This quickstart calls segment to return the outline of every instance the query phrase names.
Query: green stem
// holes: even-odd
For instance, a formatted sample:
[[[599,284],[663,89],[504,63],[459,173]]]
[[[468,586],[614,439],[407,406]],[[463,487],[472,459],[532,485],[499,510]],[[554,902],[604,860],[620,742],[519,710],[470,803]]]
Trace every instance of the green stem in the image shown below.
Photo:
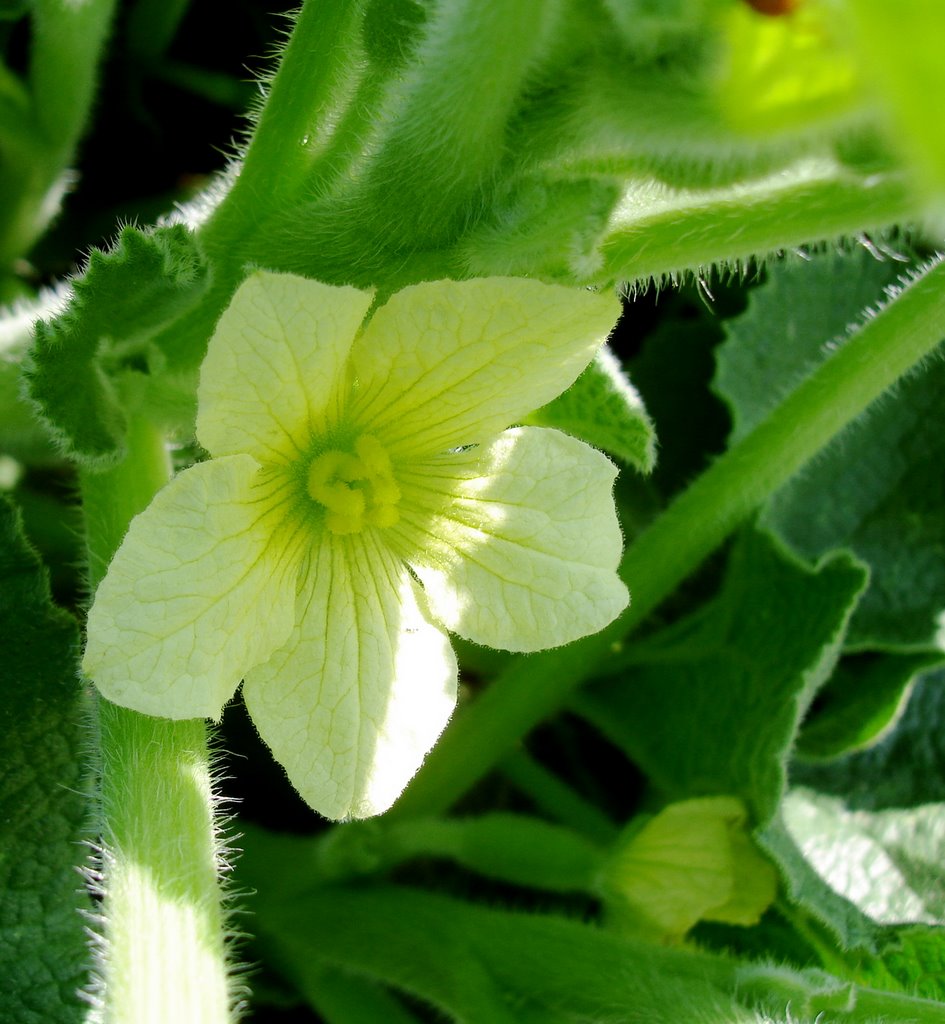
[[[164,1024],[169,1021],[221,1024],[229,1019],[229,996],[217,871],[219,855],[213,821],[211,777],[205,724],[200,720],[176,722],[145,716],[99,699],[98,714],[101,766],[103,956],[100,965],[104,1019],[122,1024]],[[129,455],[121,465],[102,473],[83,472],[81,482],[87,528],[90,586],[98,585],[133,516],[142,510],[169,477],[170,467],[160,432],[139,420],[133,422],[128,437]]]
[[[252,140],[233,186],[201,232],[201,240],[211,249],[225,251],[237,240],[258,231],[262,221],[300,196],[299,190],[304,182],[307,193],[315,191],[318,181],[311,176],[329,145],[346,100],[355,89],[358,81],[358,32],[362,5],[344,0],[311,0],[302,7],[254,129]]]
[[[911,1024],[943,1024],[945,1020],[945,1008],[941,1002],[910,995],[886,992],[868,988],[856,988],[856,1020],[885,1021],[907,1021]],[[828,1024],[832,1020],[848,1019],[849,1015],[836,1014],[832,1018],[828,1011],[823,1018],[824,1024]]]
[[[593,803],[585,798],[568,784],[523,750],[515,750],[500,764],[500,770],[511,783],[530,797],[544,813],[603,846],[607,845],[614,841],[618,833],[616,825]]]
[[[631,215],[623,218],[617,213],[614,227],[598,248],[598,264],[588,268],[593,279],[657,280],[684,270],[698,271],[715,263],[733,263],[748,258],[843,236],[853,236],[916,218],[921,212],[917,198],[902,174],[886,174],[866,179],[836,168],[829,173],[806,171],[789,176],[786,172],[758,182],[716,190],[667,192],[665,199],[642,201],[629,193],[624,203]]]
[[[413,250],[447,242],[475,215],[491,187],[506,150],[507,126],[525,81],[548,39],[548,28],[555,18],[557,5],[531,0],[460,0],[434,8],[429,25],[407,72],[382,114],[387,122],[379,150],[366,169],[360,209],[373,215],[383,245],[394,241],[400,250]]]
[[[945,331],[945,264],[938,260],[802,383],[754,431],[730,449],[680,495],[626,551],[620,571],[632,590],[633,602],[623,615],[602,632],[557,650],[515,660],[462,716],[457,717],[391,814],[397,817],[433,815],[445,810],[499,762],[539,722],[561,709],[575,689],[594,674],[606,656],[697,568],[756,509],[896,381],[937,347]]]
[[[111,25],[116,0],[37,0],[33,5],[33,38],[29,77],[32,120],[30,137],[22,139],[22,145],[5,147],[0,164],[0,194],[4,197],[0,229],[0,267],[27,251],[57,210],[65,185],[63,175],[85,128],[94,98],[100,64]]]

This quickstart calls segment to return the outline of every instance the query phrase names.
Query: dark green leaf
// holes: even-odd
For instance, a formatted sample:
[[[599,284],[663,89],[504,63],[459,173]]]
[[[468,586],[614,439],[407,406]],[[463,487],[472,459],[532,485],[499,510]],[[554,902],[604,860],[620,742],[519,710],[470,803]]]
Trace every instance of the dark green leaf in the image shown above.
[[[452,1019],[477,1024],[574,1019],[623,1019],[665,1024],[694,1019],[710,1024],[729,1024],[739,1011],[724,987],[734,979],[733,966],[710,957],[633,942],[580,923],[548,915],[540,916],[487,909],[457,899],[388,886],[356,889],[319,889],[289,900],[273,901],[267,890],[265,877],[248,879],[257,889],[253,912],[266,947],[288,975],[302,981],[327,961],[352,973],[378,979],[432,1002]]]
[[[671,301],[655,330],[646,336],[640,353],[627,363],[628,373],[643,396],[649,414],[658,426],[659,458],[652,479],[663,495],[669,495],[687,485],[724,447],[730,422],[724,404],[707,389],[713,370],[713,349],[723,338],[719,318],[704,308],[694,295],[682,295]]]
[[[345,972],[327,967],[321,970],[311,969],[300,974],[299,981],[305,986],[302,993],[326,1024],[417,1024],[419,1019],[399,1003],[395,996],[382,986],[360,979],[356,982]]]
[[[22,537],[13,508],[0,498],[0,621],[3,638],[3,656],[0,660],[0,735],[4,768],[0,784],[0,962],[0,1019],[18,1024],[71,1024],[85,1014],[75,993],[82,983],[87,951],[80,909],[89,909],[76,868],[83,861],[82,826],[89,808],[83,792],[82,749],[88,741],[84,698],[77,679],[75,659],[79,636],[73,619],[50,603],[47,581],[41,565]]]
[[[831,758],[863,748],[875,742],[892,726],[907,700],[911,685],[917,675],[940,663],[943,656],[935,653],[895,654],[870,653],[843,657],[831,678],[818,695],[812,715],[805,721],[797,743],[797,753],[804,757],[817,758]]]
[[[0,22],[5,21],[14,21],[26,15],[30,9],[29,0],[0,0]]]
[[[837,548],[849,548],[871,567],[871,583],[851,623],[847,644],[855,648],[911,649],[939,647],[938,618],[945,606],[945,480],[940,468],[945,457],[945,433],[941,397],[945,388],[945,362],[935,359],[902,381],[896,392],[840,433],[819,457],[772,498],[760,522],[804,556],[813,559]],[[836,254],[771,268],[767,287],[755,291],[748,313],[730,327],[730,339],[720,351],[717,385],[732,401],[738,437],[760,421],[779,398],[806,376],[842,340],[844,325],[858,320],[865,305],[883,302],[896,265],[877,264],[864,254]]]
[[[919,679],[903,712],[894,729],[874,746],[822,764],[799,761],[792,766],[792,780],[823,792],[842,796],[848,807],[869,810],[897,807],[911,807],[926,803],[945,802],[945,747],[941,741],[945,731],[945,672],[939,670]]]
[[[867,579],[865,569],[847,554],[836,554],[810,570],[761,533],[747,533],[734,546],[720,595],[696,614],[637,647],[630,647],[622,670],[584,691],[574,706],[633,759],[669,800],[704,795],[737,795],[747,802],[759,824],[768,820],[775,811],[784,786],[786,758],[812,696],[832,670],[849,617]]]
[[[748,307],[742,315],[726,322],[727,341],[716,350],[717,367],[713,388],[730,406],[733,423],[731,442],[738,441],[758,425],[777,404],[830,354],[832,341],[843,337],[849,326],[858,321],[864,310],[885,297],[883,289],[893,284],[904,269],[901,263],[878,261],[861,249],[853,253],[833,252],[813,257],[810,262],[799,260],[769,265],[765,284],[750,291]]]

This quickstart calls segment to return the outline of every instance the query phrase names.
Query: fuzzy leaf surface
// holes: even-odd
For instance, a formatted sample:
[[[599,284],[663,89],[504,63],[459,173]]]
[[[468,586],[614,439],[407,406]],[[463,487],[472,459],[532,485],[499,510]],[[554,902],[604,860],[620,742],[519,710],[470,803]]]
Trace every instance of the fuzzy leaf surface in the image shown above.
[[[126,425],[125,402],[139,390],[145,376],[157,375],[165,367],[164,355],[151,341],[161,328],[198,303],[208,284],[208,271],[192,234],[181,225],[156,230],[147,234],[129,226],[123,230],[115,247],[107,252],[94,250],[84,275],[74,282],[72,300],[63,312],[52,319],[37,321],[31,363],[25,370],[28,393],[64,452],[88,464],[106,464],[122,455]]]
[[[820,759],[836,757],[866,748],[877,742],[894,727],[898,716],[907,702],[915,679],[923,672],[941,663],[941,656],[933,652],[905,653],[898,654],[869,652],[842,658],[831,678],[818,695],[816,705],[806,720],[798,738],[797,753],[803,757]]]
[[[861,974],[864,980],[877,988],[898,989],[925,998],[945,1002],[945,929],[938,926],[919,925],[914,927],[896,929],[896,939],[878,955],[862,965]]]
[[[880,924],[920,923],[945,924],[945,879],[940,868],[945,856],[945,804],[928,804],[916,807],[873,812],[848,810],[840,799],[797,787],[784,797],[783,814],[788,830],[818,874],[835,890]]]
[[[798,760],[792,768],[792,781],[827,794],[842,796],[849,808],[872,810],[945,802],[945,753],[941,740],[945,726],[945,671],[939,669],[919,678],[895,727],[872,746],[823,763],[814,763]]]
[[[625,374],[613,354],[605,347],[600,350],[594,360],[567,391],[528,417],[527,422],[556,428],[573,435],[611,454],[643,473],[650,473],[656,462],[656,431],[645,409],[642,399]]]
[[[361,976],[381,981],[439,1007],[447,1019],[482,1024],[494,1022],[582,1021],[590,1019],[642,1019],[658,1024],[693,1018],[711,1024],[743,1020],[732,995],[725,990],[734,973],[731,966],[711,958],[626,940],[592,926],[551,915],[534,915],[490,909],[453,898],[392,886],[377,886],[367,890],[329,887],[289,894],[266,884],[272,873],[250,847],[240,877],[257,890],[253,905],[259,938],[280,970],[304,990],[310,974],[327,963],[345,970],[356,986]]]
[[[942,529],[945,483],[940,467],[945,454],[945,434],[941,398],[945,384],[945,362],[934,359],[902,381],[894,394],[841,432],[813,463],[772,497],[760,522],[805,557],[815,559],[836,548],[849,548],[871,567],[871,583],[852,621],[847,642],[853,648],[909,649],[941,647],[939,616],[945,608],[945,548]],[[806,377],[842,338],[845,325],[855,322],[865,307],[883,300],[897,269],[894,264],[877,264],[864,254],[835,255],[770,268],[768,284],[754,293],[748,312],[730,327],[729,338],[720,351],[716,386],[732,404],[737,438],[755,426],[784,394]]]
[[[743,798],[760,824],[772,817],[784,787],[786,760],[801,719],[813,695],[832,670],[849,617],[866,582],[866,569],[847,554],[832,555],[813,570],[797,561],[763,533],[744,534],[732,552],[722,590],[710,604],[628,654],[626,667],[587,689],[575,700],[575,708],[641,767],[665,797],[672,799],[728,793]]]
[[[75,868],[83,860],[82,829],[88,808],[82,789],[81,751],[85,743],[83,697],[76,679],[75,654],[79,636],[73,619],[51,603],[45,571],[24,539],[12,504],[0,498],[0,626],[4,653],[0,663],[0,739],[4,753],[0,787],[0,972],[0,1019],[21,1024],[71,1024],[82,1019],[85,1012],[75,993],[83,981],[87,950],[80,908],[90,909],[80,894],[81,882]]]

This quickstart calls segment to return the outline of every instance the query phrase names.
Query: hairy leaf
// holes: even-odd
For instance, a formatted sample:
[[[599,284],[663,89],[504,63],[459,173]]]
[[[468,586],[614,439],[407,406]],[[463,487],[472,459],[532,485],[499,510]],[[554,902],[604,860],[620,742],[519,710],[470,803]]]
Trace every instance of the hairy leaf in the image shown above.
[[[133,228],[124,228],[115,247],[108,252],[94,250],[84,275],[75,281],[72,300],[63,312],[51,319],[37,321],[31,363],[25,369],[28,392],[64,452],[88,464],[104,464],[122,456],[126,423],[125,403],[141,390],[142,380],[163,370],[164,357],[152,340],[161,328],[196,304],[207,286],[207,271],[192,234],[181,225],[145,233]]]
[[[640,395],[623,372],[618,361],[608,349],[602,348],[594,360],[567,391],[528,417],[527,422],[557,428],[580,438],[613,455],[643,473],[651,472],[656,460],[656,438],[654,426],[646,412]]]
[[[0,623],[4,653],[0,663],[0,740],[4,752],[0,791],[0,972],[0,1019],[21,1024],[70,1024],[83,1018],[82,1006],[76,995],[87,954],[80,908],[88,909],[76,867],[82,860],[81,829],[88,808],[82,792],[83,696],[76,678],[75,653],[79,636],[72,618],[51,604],[44,570],[22,536],[15,511],[5,499],[0,499]]]
[[[894,729],[873,746],[821,764],[799,761],[791,768],[794,781],[822,792],[842,796],[849,807],[868,810],[898,807],[910,807],[926,803],[945,802],[945,754],[941,738],[945,729],[945,671],[937,670],[919,679],[903,712]]]
[[[875,812],[848,810],[840,799],[797,787],[786,796],[783,808],[785,824],[802,852],[823,880],[873,920],[883,924],[914,923],[945,924],[945,880],[940,869],[945,856],[945,804],[929,804],[911,808]]]
[[[847,554],[834,555],[812,570],[792,558],[762,533],[744,534],[731,554],[724,586],[716,599],[697,613],[627,653],[624,666],[576,698],[575,707],[639,765],[664,796],[674,799],[703,795],[730,794],[743,798],[760,824],[768,820],[776,809],[785,780],[785,763],[800,721],[811,699],[833,667],[849,616],[866,581],[866,570]]]
[[[812,714],[805,722],[798,740],[797,751],[802,757],[831,758],[867,747],[876,742],[893,727],[907,700],[916,677],[924,671],[941,663],[943,656],[933,653],[868,653],[844,657],[828,682],[818,695]]]
[[[760,521],[805,557],[816,558],[839,547],[849,548],[871,567],[871,583],[852,620],[847,641],[851,647],[893,649],[940,646],[938,617],[945,606],[945,564],[941,522],[945,483],[940,467],[945,451],[945,431],[940,397],[945,386],[945,362],[935,359],[905,379],[893,396],[844,429],[818,458],[773,497]],[[836,254],[806,263],[771,267],[769,284],[755,292],[747,314],[731,326],[729,340],[720,351],[717,385],[732,403],[739,436],[760,421],[778,399],[805,377],[842,339],[844,324],[855,322],[865,304],[881,301],[895,269],[891,264],[874,264],[863,254]]]
[[[945,1001],[945,929],[937,926],[919,925],[914,927],[897,929],[896,939],[879,954],[865,961],[859,969],[863,979],[874,986],[904,991],[924,998]]]

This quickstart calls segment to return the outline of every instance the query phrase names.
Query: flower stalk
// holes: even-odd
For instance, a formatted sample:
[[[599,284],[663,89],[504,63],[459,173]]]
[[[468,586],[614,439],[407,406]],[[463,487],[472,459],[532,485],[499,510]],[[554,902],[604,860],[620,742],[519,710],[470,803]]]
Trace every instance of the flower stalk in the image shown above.
[[[205,723],[199,720],[174,722],[146,716],[98,698],[96,707],[100,750],[100,873],[96,880],[103,894],[96,1000],[98,1018],[110,1024],[156,1024],[176,1020],[205,1024],[222,1024],[230,1019],[230,999],[224,951],[223,924],[218,877],[219,849],[213,818],[212,780]],[[118,466],[102,473],[83,472],[81,482],[86,518],[90,586],[94,591],[130,522],[171,475],[161,432],[137,419],[129,431],[127,458]]]

